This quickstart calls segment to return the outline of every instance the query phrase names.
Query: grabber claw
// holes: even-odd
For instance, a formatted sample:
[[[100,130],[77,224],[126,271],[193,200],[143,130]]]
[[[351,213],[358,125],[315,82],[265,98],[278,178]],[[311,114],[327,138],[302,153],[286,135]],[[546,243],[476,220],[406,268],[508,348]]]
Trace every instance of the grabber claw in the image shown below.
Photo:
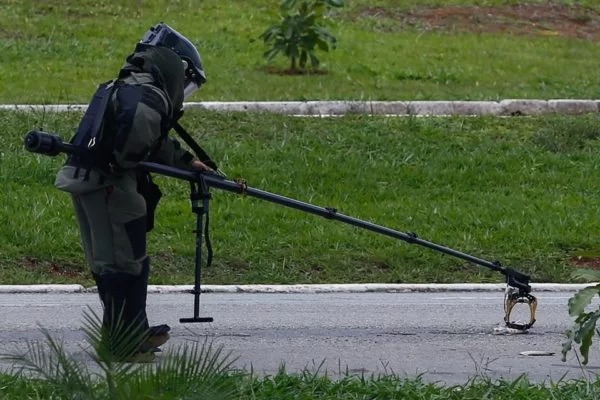
[[[525,291],[512,287],[508,286],[505,295],[505,300],[504,307],[505,313],[504,320],[507,327],[515,330],[526,331],[532,327],[536,320],[535,315],[537,307],[537,301],[536,297]],[[511,320],[511,313],[516,304],[527,304],[529,307],[530,317],[528,322],[519,322]]]

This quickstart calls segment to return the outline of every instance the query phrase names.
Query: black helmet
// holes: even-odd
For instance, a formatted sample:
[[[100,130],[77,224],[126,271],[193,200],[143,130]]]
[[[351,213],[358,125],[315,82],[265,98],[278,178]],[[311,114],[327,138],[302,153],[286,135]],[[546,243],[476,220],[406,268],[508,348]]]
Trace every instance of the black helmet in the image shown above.
[[[184,97],[187,97],[206,82],[206,76],[202,64],[201,56],[195,46],[187,38],[176,31],[166,24],[161,22],[149,29],[139,43],[149,45],[169,48],[180,56],[184,63],[185,76],[184,91]]]

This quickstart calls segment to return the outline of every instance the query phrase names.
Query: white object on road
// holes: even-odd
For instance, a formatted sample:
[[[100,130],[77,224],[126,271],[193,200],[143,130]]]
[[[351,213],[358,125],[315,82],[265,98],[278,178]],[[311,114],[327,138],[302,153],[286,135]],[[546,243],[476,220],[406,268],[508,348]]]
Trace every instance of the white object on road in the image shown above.
[[[555,354],[554,352],[548,351],[539,351],[536,350],[532,351],[526,351],[520,352],[521,355],[528,356],[551,356]]]

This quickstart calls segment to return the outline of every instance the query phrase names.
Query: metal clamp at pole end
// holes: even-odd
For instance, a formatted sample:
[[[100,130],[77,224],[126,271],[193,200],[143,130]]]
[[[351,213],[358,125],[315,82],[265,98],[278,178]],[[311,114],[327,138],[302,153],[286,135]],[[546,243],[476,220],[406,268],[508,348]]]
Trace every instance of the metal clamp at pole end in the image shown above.
[[[508,328],[525,331],[531,328],[536,321],[535,315],[537,307],[537,301],[536,297],[517,288],[508,286],[506,291],[504,308],[505,312],[504,322]],[[511,320],[511,314],[514,308],[518,304],[527,304],[529,307],[530,315],[529,322],[524,323],[522,322],[516,322]]]

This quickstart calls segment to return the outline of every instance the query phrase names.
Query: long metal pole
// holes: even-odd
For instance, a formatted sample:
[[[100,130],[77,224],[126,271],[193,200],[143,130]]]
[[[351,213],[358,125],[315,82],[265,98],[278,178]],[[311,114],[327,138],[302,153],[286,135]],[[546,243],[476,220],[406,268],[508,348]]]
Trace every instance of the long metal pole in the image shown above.
[[[325,218],[339,221],[413,244],[417,244],[491,269],[502,273],[506,275],[510,285],[529,291],[529,277],[508,268],[504,268],[498,260],[493,262],[419,238],[415,233],[402,232],[339,213],[336,209],[318,206],[283,196],[247,186],[245,183],[230,181],[218,175],[174,168],[160,164],[144,162],[139,166],[151,172],[186,180],[197,181],[201,178],[208,186],[240,194],[246,195],[295,209],[321,216]]]
[[[244,182],[235,182],[225,179],[219,175],[175,168],[156,163],[142,162],[138,167],[146,170],[168,176],[199,183],[204,183],[209,187],[213,187],[240,194],[244,194],[264,200],[339,221],[411,243],[420,245],[491,269],[502,273],[506,276],[508,285],[518,288],[521,292],[529,293],[531,289],[529,285],[530,277],[512,269],[503,267],[499,261],[491,262],[462,252],[421,239],[414,233],[401,232],[339,213],[336,209],[317,206],[286,197],[247,186]],[[30,151],[53,156],[61,152],[73,154],[77,152],[76,147],[68,143],[63,143],[60,137],[37,131],[30,131],[25,138],[25,147]]]

